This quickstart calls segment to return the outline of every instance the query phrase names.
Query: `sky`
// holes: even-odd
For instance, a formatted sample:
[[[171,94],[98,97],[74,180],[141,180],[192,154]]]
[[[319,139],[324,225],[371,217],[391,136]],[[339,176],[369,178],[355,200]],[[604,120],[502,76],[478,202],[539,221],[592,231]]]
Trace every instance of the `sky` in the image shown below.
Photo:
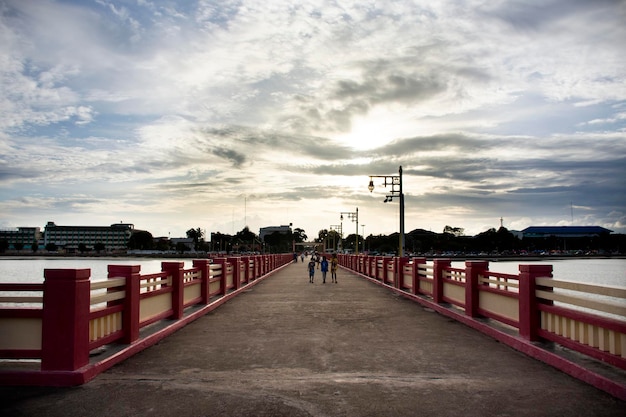
[[[375,190],[368,191],[370,176],[399,176],[400,165],[405,203],[405,230],[423,229],[441,233],[446,226],[463,228],[468,236],[502,226],[515,231],[531,226],[595,225],[626,234],[626,1],[596,0],[431,0],[427,1],[265,0],[158,1],[154,0],[0,0],[0,228],[56,225],[107,225],[124,222],[158,236],[182,237],[191,228],[233,234],[247,226],[257,234],[261,227],[293,224],[314,239],[320,230],[342,226],[344,234],[389,234],[399,231],[399,199],[382,203],[392,189],[373,177]],[[358,210],[359,221],[345,216]]]

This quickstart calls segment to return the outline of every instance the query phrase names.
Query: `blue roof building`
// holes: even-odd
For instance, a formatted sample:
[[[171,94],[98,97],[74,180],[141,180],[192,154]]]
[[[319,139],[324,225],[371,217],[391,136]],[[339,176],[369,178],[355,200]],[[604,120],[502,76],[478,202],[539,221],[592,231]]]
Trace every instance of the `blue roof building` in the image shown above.
[[[522,232],[524,237],[548,237],[552,236],[557,237],[568,237],[572,238],[579,237],[593,237],[612,233],[612,230],[597,226],[532,226],[522,230]]]

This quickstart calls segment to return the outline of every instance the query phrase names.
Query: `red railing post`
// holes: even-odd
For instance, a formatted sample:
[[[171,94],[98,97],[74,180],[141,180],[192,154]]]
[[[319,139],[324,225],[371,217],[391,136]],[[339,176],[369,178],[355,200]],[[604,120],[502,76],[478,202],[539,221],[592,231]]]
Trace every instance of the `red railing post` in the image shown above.
[[[407,257],[398,257],[397,260],[397,273],[396,288],[401,289],[405,288],[404,287],[404,269],[405,265],[409,262],[409,258]]]
[[[239,257],[231,257],[227,258],[228,262],[232,265],[233,269],[233,281],[234,289],[236,290],[240,288],[241,286],[241,258]]]
[[[221,266],[220,287],[220,294],[225,296],[228,292],[228,266],[229,264],[226,258],[215,258],[214,263]]]
[[[249,281],[249,257],[247,256],[242,256],[241,258],[241,262],[243,266],[243,271],[240,277],[240,282],[243,283],[248,283]]]
[[[123,301],[123,309],[122,320],[123,336],[120,343],[131,344],[139,339],[140,322],[140,265],[108,265],[108,278],[125,277],[125,297]]]
[[[254,255],[252,258],[253,263],[252,268],[252,279],[257,279],[259,276],[259,266],[260,260],[262,255]]]
[[[384,279],[384,276],[382,272],[379,268],[379,261],[380,263],[380,268],[384,269],[384,257],[382,256],[376,256],[374,262],[374,276],[372,276],[376,279]]]
[[[383,257],[382,260],[381,269],[382,267],[382,282],[386,284],[388,279],[388,266],[387,268],[388,261],[388,257]]]
[[[209,286],[210,272],[210,268],[211,260],[207,259],[198,259],[193,261],[192,266],[201,270],[201,299],[203,304],[209,304],[210,296]]]
[[[479,317],[479,275],[485,275],[489,268],[489,261],[466,261],[465,264],[465,315],[472,317]]]
[[[361,273],[366,276],[368,276],[368,269],[369,256],[367,255],[361,255],[361,260],[362,264],[361,269]]]
[[[451,260],[447,259],[435,259],[433,262],[433,292],[432,296],[435,303],[439,303],[443,302],[443,291],[444,287],[443,283],[444,269],[451,266]]]
[[[412,272],[412,287],[411,292],[416,295],[420,293],[419,268],[419,264],[426,264],[426,260],[425,256],[420,258],[413,258],[412,269],[411,274]]]
[[[184,289],[183,276],[184,262],[162,262],[162,271],[165,272],[172,277],[172,299],[173,319],[180,319],[183,317],[184,307]]]
[[[89,323],[90,301],[90,269],[44,269],[44,283],[42,327],[42,344],[41,369],[45,371],[69,371],[79,369],[89,363]]]
[[[540,327],[540,312],[537,307],[537,298],[535,293],[536,287],[536,278],[541,277],[547,277],[552,278],[552,273],[553,269],[552,265],[519,265],[519,317],[519,330],[520,336],[528,340],[533,341],[539,340],[538,331]]]

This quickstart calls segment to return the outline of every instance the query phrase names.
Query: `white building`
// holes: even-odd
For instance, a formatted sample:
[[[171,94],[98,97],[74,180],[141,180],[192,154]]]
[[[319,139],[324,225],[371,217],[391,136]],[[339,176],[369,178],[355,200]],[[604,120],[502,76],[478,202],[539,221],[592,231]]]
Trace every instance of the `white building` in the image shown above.
[[[51,243],[55,244],[57,247],[71,250],[78,249],[79,244],[83,244],[87,247],[93,248],[95,244],[102,243],[107,250],[111,250],[126,249],[129,240],[134,230],[134,225],[124,223],[114,224],[110,226],[59,226],[52,222],[48,222],[44,231],[44,245]]]

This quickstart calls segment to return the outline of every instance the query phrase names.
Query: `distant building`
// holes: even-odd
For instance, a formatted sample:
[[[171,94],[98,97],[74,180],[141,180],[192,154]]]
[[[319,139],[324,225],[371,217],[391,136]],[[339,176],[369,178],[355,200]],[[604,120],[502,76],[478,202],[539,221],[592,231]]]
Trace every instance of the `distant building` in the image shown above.
[[[522,230],[523,238],[533,238],[554,237],[567,238],[592,237],[611,234],[613,231],[597,226],[532,226]]]
[[[6,240],[9,245],[9,249],[15,249],[15,244],[20,244],[24,247],[30,247],[35,242],[39,242],[42,236],[39,227],[19,227],[15,228],[8,228],[0,229],[0,240]]]
[[[280,226],[272,226],[260,228],[259,239],[263,242],[264,242],[264,238],[266,235],[270,235],[276,232],[284,234],[288,234],[291,233],[291,226],[287,225],[282,225]]]
[[[175,249],[179,243],[185,245],[188,249],[190,251],[194,251],[195,249],[195,243],[193,239],[194,238],[171,238],[170,241],[171,244]]]
[[[126,249],[129,240],[131,236],[135,231],[133,224],[121,223],[108,226],[59,226],[52,222],[48,222],[45,228],[44,235],[44,246],[53,243],[58,247],[71,251],[78,249],[80,244],[84,244],[86,247],[93,248],[95,244],[102,243],[107,250],[113,250]]]

